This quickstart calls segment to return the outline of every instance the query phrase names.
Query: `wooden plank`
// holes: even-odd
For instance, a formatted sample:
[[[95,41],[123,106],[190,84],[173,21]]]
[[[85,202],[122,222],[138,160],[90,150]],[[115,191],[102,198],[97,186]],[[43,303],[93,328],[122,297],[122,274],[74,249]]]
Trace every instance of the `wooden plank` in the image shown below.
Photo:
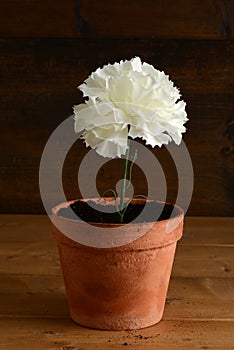
[[[12,215],[0,214],[0,231],[1,229],[0,240],[0,244],[15,244],[19,243],[21,245],[36,244],[40,241],[41,244],[45,243],[45,244],[53,249],[54,245],[54,241],[51,234],[51,223],[49,219],[46,215]],[[178,245],[199,246],[233,246],[234,241],[234,237],[233,233],[234,229],[234,217],[193,217],[185,216],[184,232],[183,236]]]
[[[190,217],[186,216],[185,219],[184,232],[183,237],[179,244],[188,245],[215,246],[233,246],[234,240],[234,217]]]
[[[209,277],[205,278],[186,278],[172,277],[170,282],[166,307],[164,315],[164,319],[172,319],[176,318],[181,319],[202,319],[233,320],[234,310],[234,296],[233,292],[234,284],[234,279],[212,278]],[[177,306],[181,305],[181,307]]]
[[[144,6],[140,0],[129,3],[123,0],[114,0],[112,1],[104,0],[97,2],[86,0],[81,1],[75,0],[66,1],[62,0],[57,1],[53,0],[47,2],[35,0],[1,0],[0,23],[0,36],[10,37],[78,37],[82,36],[86,37],[137,38],[188,38],[211,39],[222,39],[232,37],[231,27],[234,16],[234,7],[232,1],[217,1],[207,0],[202,2],[194,0],[186,2],[182,0],[167,0],[161,1],[145,0]]]
[[[50,246],[52,245],[51,225],[51,221],[47,215],[6,215],[2,214],[0,217],[0,231],[1,229],[0,240],[1,244],[3,243],[18,244],[22,244],[35,243],[39,241],[44,242]]]
[[[214,2],[207,0],[203,2],[198,2],[194,0],[188,2],[168,0],[157,2],[150,0],[146,0],[143,6],[141,1],[136,1],[130,4],[123,0],[110,2],[107,0],[95,4],[90,1],[83,1],[81,8],[81,15],[85,24],[85,29],[84,34],[88,35],[108,37],[128,37],[143,38],[141,37],[166,38],[200,38],[204,39],[219,38],[230,36],[230,24],[234,11],[233,3]]]
[[[61,274],[60,264],[57,251],[56,242],[43,241],[41,242],[39,237],[39,242],[31,243],[1,244],[2,246],[0,254],[0,274],[5,274],[9,275],[14,274],[32,274],[57,276]]]
[[[65,296],[63,280],[61,276],[43,276],[36,275],[32,276],[28,275],[1,275],[1,289],[0,293],[1,297],[0,316],[11,316],[15,317],[19,316],[28,317],[33,315],[36,317],[40,316],[43,317],[69,317],[68,307]]]
[[[38,241],[33,243],[1,243],[0,262],[0,274],[10,275],[21,274],[45,275],[58,276],[61,274],[60,264],[55,240],[51,242],[48,240],[42,241],[39,238]],[[176,254],[173,270],[173,277],[222,277],[227,278],[234,277],[234,268],[233,249],[234,245],[231,247],[210,247],[179,245]]]
[[[180,319],[209,320],[213,319],[220,320],[234,320],[234,296],[233,292],[234,282],[234,278],[194,278],[172,277],[170,283],[164,317],[167,320]],[[27,317],[31,315],[39,317],[69,317],[62,278],[59,276],[25,275],[1,275],[1,298],[2,304],[0,307],[0,316]]]
[[[1,105],[2,127],[1,149],[5,149],[1,159],[1,192],[0,211],[7,213],[38,213],[43,212],[38,186],[38,170],[41,153],[50,134],[62,121],[72,113],[72,106],[81,101],[81,97],[76,91],[76,87],[92,70],[105,63],[112,62],[124,57],[129,58],[136,54],[136,42],[131,40],[114,40],[107,39],[103,40],[83,39],[76,40],[60,39],[13,39],[0,41],[1,47],[0,67],[3,81],[0,94],[4,97]],[[153,40],[138,40],[137,45],[137,53],[145,60],[166,71],[181,89],[184,98],[188,103],[188,112],[190,120],[185,140],[192,157],[196,179],[193,198],[189,211],[189,215],[233,215],[234,205],[232,189],[232,174],[234,170],[234,160],[231,154],[226,156],[222,152],[224,141],[223,134],[227,120],[232,117],[234,88],[233,50],[233,43],[219,41]],[[73,175],[86,150],[79,142],[72,150],[64,170],[64,186],[68,198],[74,197],[74,193],[80,194],[76,184],[76,176]],[[100,189],[112,186],[112,178],[116,172],[114,168],[105,171],[99,183]],[[167,171],[170,175],[168,179],[169,193],[173,200],[176,196],[176,185],[173,180],[174,172]],[[144,191],[144,182],[138,180],[137,193]],[[162,157],[167,165],[167,158],[164,151]],[[55,190],[51,197],[57,195]]]
[[[49,2],[34,0],[25,0],[21,1],[17,0],[1,0],[0,23],[0,36],[3,37],[76,37],[80,35],[76,14],[76,8],[79,1],[51,0]]]
[[[27,319],[17,318],[1,318],[0,323],[1,349],[14,350],[24,350],[28,348],[35,350],[75,350],[110,349],[119,350],[124,348],[153,350],[159,347],[164,350],[171,349],[184,349],[188,347],[195,349],[208,349],[217,350],[232,349],[234,340],[233,331],[234,322],[207,322],[201,321],[197,322],[189,321],[162,321],[158,324],[152,327],[136,331],[118,332],[92,330],[78,325],[67,319],[51,319],[31,318]],[[11,328],[11,334],[8,332]]]
[[[0,59],[4,90],[6,97],[11,93],[15,96],[15,103],[24,102],[30,97],[44,98],[43,110],[49,102],[58,103],[63,107],[62,114],[68,106],[72,109],[72,98],[75,104],[78,99],[76,88],[92,71],[105,64],[112,63],[121,59],[129,59],[137,55],[160,70],[164,70],[179,87],[185,100],[189,99],[191,108],[191,102],[209,106],[214,103],[225,103],[232,97],[234,88],[232,82],[233,74],[233,41],[222,41],[176,40],[144,39],[136,41],[129,39],[68,39],[64,38],[56,39],[40,39],[21,38],[17,39],[0,39],[1,55]],[[56,121],[48,120],[49,125],[55,125]],[[33,96],[22,94],[25,90]],[[51,108],[49,104],[47,108],[47,116]],[[28,119],[28,127],[32,125],[32,121]],[[66,96],[69,100],[59,101]],[[17,73],[19,80],[15,80]],[[225,98],[224,93],[229,94]],[[43,95],[50,92],[50,95]]]
[[[234,246],[230,247],[216,247],[188,246],[178,245],[173,268],[172,276],[177,277],[234,277],[234,261],[233,256],[234,250]]]
[[[28,348],[35,350],[43,349],[48,350],[79,350],[110,349],[119,350],[127,346],[131,349],[145,349],[152,350],[157,347],[163,350],[170,349],[182,350],[188,347],[195,349],[210,349],[215,350],[232,349],[234,341],[234,297],[233,290],[234,286],[233,269],[233,226],[234,218],[186,218],[184,238],[179,243],[172,277],[170,283],[163,321],[156,325],[139,331],[117,332],[109,332],[93,330],[78,326],[70,320],[62,277],[58,275],[52,275],[46,274],[46,264],[48,273],[51,267],[58,268],[58,263],[55,243],[51,237],[49,220],[46,216],[26,215],[0,215],[0,222],[1,233],[0,237],[1,247],[0,266],[5,265],[1,258],[11,253],[11,261],[6,262],[6,268],[5,273],[1,274],[0,307],[0,349],[15,350],[22,350]],[[29,264],[33,269],[27,270]],[[33,275],[26,275],[29,271]]]

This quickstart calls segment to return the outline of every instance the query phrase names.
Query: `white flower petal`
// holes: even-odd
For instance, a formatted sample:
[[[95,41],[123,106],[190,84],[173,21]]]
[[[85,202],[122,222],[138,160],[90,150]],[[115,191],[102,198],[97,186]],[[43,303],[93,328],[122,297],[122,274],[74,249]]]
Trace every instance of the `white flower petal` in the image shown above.
[[[181,143],[182,135],[186,130],[183,124],[188,120],[185,109],[186,105],[184,101],[180,100],[180,93],[173,83],[165,73],[156,69],[151,65],[146,63],[142,63],[140,57],[136,57],[130,60],[120,61],[120,63],[108,64],[92,73],[79,88],[88,99],[85,103],[74,107],[75,121],[75,131],[78,132],[84,130],[83,135],[86,145],[96,149],[99,154],[113,158],[115,156],[119,157],[126,152],[128,136],[133,138],[140,137],[153,147],[165,145],[172,140],[177,144]]]
[[[124,130],[121,126],[119,127],[115,125],[111,124],[109,125],[105,125],[105,127],[96,127],[86,131],[83,134],[83,138],[85,141],[86,145],[90,146],[91,148],[96,149],[97,153],[105,157],[115,158],[116,156],[119,157],[126,153],[127,145],[128,131],[127,126]]]
[[[97,147],[96,148],[97,153],[102,156],[105,157],[111,158],[120,157],[126,153],[127,148],[127,144],[125,145],[123,145],[120,141],[119,143],[113,142],[112,142],[109,140],[107,140],[107,141],[99,143]]]

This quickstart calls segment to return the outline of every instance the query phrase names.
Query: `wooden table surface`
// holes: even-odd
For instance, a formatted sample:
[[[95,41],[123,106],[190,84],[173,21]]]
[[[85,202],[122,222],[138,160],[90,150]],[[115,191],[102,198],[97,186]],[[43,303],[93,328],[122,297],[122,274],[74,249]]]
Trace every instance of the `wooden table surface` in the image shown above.
[[[184,349],[234,349],[234,218],[187,217],[185,223],[184,235],[178,246],[163,319],[159,324],[142,330],[121,332],[113,332],[93,330],[78,326],[70,320],[68,310],[60,268],[56,244],[52,237],[50,230],[50,221],[46,216],[26,215],[0,215],[1,232],[0,239],[0,274],[0,350],[7,350],[77,350],[120,349],[159,350]]]

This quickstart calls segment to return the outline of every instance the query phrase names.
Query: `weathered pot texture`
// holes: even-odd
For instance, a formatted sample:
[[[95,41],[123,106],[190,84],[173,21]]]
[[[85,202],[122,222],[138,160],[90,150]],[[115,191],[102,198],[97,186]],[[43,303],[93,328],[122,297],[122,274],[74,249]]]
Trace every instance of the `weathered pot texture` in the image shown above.
[[[175,206],[176,215],[171,218],[153,223],[121,225],[122,230],[126,229],[126,237],[149,225],[145,234],[126,244],[107,248],[94,247],[81,244],[69,238],[56,227],[57,222],[74,226],[78,234],[85,228],[83,222],[65,218],[57,215],[60,208],[68,207],[71,202],[67,202],[53,208],[53,234],[57,240],[71,318],[78,324],[91,328],[107,330],[127,330],[144,328],[158,323],[162,317],[172,268],[177,241],[181,238],[183,227],[183,210]],[[103,224],[107,229],[112,230],[114,224]],[[172,226],[168,233],[168,225]]]

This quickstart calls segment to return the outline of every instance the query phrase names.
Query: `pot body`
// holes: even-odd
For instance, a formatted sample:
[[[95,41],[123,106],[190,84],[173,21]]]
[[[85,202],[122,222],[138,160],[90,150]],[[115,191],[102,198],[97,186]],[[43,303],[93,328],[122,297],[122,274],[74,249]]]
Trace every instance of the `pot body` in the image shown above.
[[[111,248],[98,248],[83,245],[70,239],[56,228],[56,218],[59,206],[53,210],[54,221],[53,230],[54,236],[57,240],[71,318],[81,325],[91,328],[109,330],[123,330],[138,329],[153,325],[160,321],[162,317],[173,263],[177,240],[181,238],[183,225],[183,211],[178,208],[178,215],[171,219],[155,222],[143,236],[127,244]],[[144,224],[126,225],[126,233],[132,230],[139,230],[139,226]],[[167,234],[167,225],[170,220],[174,221],[175,227]],[[76,221],[77,230],[82,229],[82,222]],[[59,220],[71,220],[59,217]],[[111,230],[112,224],[106,226]]]

